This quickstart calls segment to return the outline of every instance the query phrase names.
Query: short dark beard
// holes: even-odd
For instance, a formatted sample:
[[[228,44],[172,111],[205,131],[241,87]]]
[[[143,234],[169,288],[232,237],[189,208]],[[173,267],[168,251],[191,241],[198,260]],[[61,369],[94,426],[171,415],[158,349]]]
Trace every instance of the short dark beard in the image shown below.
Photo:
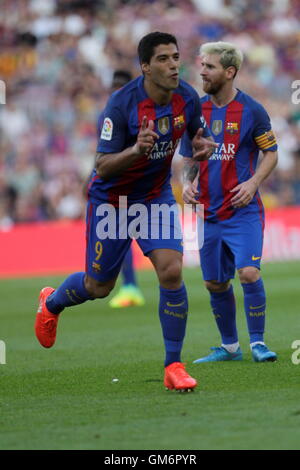
[[[211,84],[210,89],[207,93],[210,95],[214,95],[217,94],[220,90],[222,86],[222,84],[218,84],[216,85],[212,85]]]

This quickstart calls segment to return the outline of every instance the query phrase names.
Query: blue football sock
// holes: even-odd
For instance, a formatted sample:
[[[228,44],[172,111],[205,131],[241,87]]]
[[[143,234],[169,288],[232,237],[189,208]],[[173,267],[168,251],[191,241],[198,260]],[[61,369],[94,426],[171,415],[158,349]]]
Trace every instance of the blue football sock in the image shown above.
[[[186,289],[184,283],[180,288],[175,290],[171,290],[160,287],[160,295],[159,314],[163,335],[166,355],[164,365],[166,366],[174,362],[181,362],[181,352],[185,333],[188,310],[188,302]]]
[[[222,344],[232,344],[238,342],[238,337],[236,325],[236,307],[234,294],[232,284],[227,291],[221,293],[217,292],[210,292],[210,302],[217,326],[221,335],[222,340]]]
[[[84,285],[85,272],[79,272],[71,275],[48,297],[46,301],[46,305],[48,309],[52,313],[59,313],[66,307],[77,305],[82,303],[88,300],[93,300],[88,293]]]
[[[247,320],[249,336],[250,336],[250,343],[258,341],[264,341],[265,314],[266,302],[266,297],[265,293],[264,286],[262,279],[260,277],[256,282],[252,283],[243,283],[242,286],[244,293],[244,306]]]
[[[138,284],[136,282],[135,272],[133,263],[133,259],[132,248],[129,248],[124,259],[122,266],[122,271],[123,281],[124,285],[132,284],[134,285]]]

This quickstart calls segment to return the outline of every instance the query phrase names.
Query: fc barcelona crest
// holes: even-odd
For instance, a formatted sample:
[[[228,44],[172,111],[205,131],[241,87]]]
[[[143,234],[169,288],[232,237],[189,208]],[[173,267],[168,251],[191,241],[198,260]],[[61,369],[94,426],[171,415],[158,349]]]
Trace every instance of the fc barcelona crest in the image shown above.
[[[239,126],[237,122],[227,122],[226,128],[227,129],[225,130],[231,134],[235,134],[239,132]]]
[[[212,132],[215,134],[213,135],[218,135],[222,132],[223,126],[222,120],[214,120],[212,124]]]
[[[271,130],[267,132],[266,131],[265,135],[268,141],[271,142],[274,140],[275,140],[275,136],[272,130]]]
[[[174,117],[174,121],[173,122],[174,128],[179,129],[183,128],[185,126],[185,122],[184,115],[181,114],[181,115]]]
[[[169,118],[167,117],[163,117],[158,120],[158,129],[161,134],[166,135],[168,133],[169,129]]]

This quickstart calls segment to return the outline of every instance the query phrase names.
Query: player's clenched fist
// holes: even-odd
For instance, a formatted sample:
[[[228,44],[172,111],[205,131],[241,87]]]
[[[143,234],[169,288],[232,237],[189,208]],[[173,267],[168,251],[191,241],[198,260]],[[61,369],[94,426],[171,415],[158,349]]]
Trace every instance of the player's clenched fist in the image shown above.
[[[151,151],[156,141],[159,137],[157,133],[154,132],[154,120],[148,120],[145,115],[142,120],[141,127],[137,137],[137,141],[133,148],[134,152],[139,155],[148,155]]]
[[[199,196],[199,192],[197,188],[197,184],[193,183],[188,183],[190,184],[185,184],[183,188],[183,194],[182,192],[183,201],[188,204],[198,204],[200,203],[198,199],[195,199]]]

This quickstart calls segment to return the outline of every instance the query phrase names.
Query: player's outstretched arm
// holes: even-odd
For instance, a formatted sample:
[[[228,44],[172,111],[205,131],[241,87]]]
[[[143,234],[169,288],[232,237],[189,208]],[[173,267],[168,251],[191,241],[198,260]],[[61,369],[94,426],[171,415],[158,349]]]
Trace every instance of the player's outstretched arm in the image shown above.
[[[234,187],[231,191],[234,194],[231,200],[232,206],[235,208],[239,208],[247,206],[252,200],[261,183],[266,179],[277,165],[278,157],[277,151],[266,151],[262,160],[258,168],[252,177],[246,181]]]
[[[139,133],[138,132],[137,141],[135,145],[117,153],[97,153],[96,158],[96,169],[98,176],[104,179],[109,179],[119,175],[128,168],[139,158],[143,156],[147,156],[150,152],[155,142],[159,137],[154,131],[154,122],[150,120],[149,123],[146,116],[144,116]]]

